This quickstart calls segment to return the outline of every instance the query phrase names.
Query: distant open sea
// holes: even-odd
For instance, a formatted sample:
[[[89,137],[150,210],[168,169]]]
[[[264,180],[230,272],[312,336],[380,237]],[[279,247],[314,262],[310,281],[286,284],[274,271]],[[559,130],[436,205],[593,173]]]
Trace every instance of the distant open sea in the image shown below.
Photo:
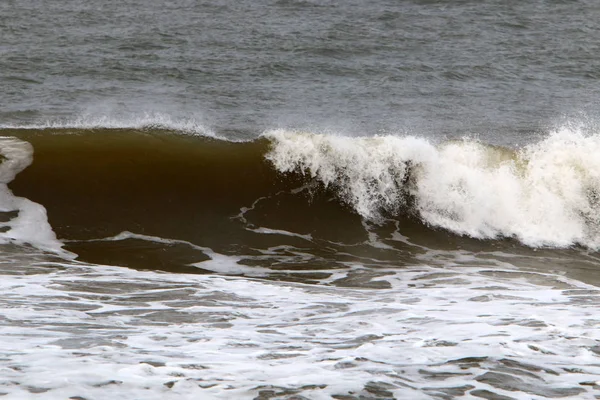
[[[215,399],[296,400],[599,399],[600,393],[600,2],[589,0],[413,0],[333,1],[317,0],[163,1],[5,0],[0,4],[0,396],[9,399]]]

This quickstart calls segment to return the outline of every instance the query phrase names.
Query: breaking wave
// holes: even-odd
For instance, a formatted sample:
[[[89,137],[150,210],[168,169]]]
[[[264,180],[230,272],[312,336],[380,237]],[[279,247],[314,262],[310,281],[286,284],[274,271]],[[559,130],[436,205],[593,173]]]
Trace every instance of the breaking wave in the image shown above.
[[[452,141],[436,146],[424,138],[388,136],[353,138],[283,130],[274,130],[264,134],[272,143],[272,148],[266,156],[280,173],[298,172],[335,189],[340,198],[365,219],[377,222],[388,216],[413,211],[429,226],[444,228],[458,234],[484,239],[503,237],[513,237],[530,246],[551,246],[564,247],[576,244],[597,248],[600,244],[600,135],[589,135],[577,130],[564,128],[553,132],[543,140],[518,150],[492,146],[472,140]]]
[[[327,240],[343,243],[353,230],[365,235],[360,220],[378,224],[396,220],[401,234],[411,237],[411,229],[451,232],[461,236],[483,239],[513,238],[530,247],[577,247],[600,248],[600,136],[567,127],[556,130],[537,142],[515,150],[467,139],[436,144],[425,138],[410,136],[347,137],[289,130],[272,130],[249,142],[234,142],[207,135],[180,135],[167,128],[140,122],[135,127],[88,125],[1,128],[0,134],[13,137],[1,141],[0,146],[4,159],[2,211],[18,211],[19,218],[34,221],[41,228],[17,237],[21,226],[32,226],[14,219],[2,236],[13,235],[15,240],[44,243],[45,248],[60,248],[56,239],[89,240],[113,236],[126,231],[159,237],[185,240],[212,247],[252,243],[247,232],[288,232],[293,237],[320,239],[327,232]],[[356,234],[345,242],[362,241]],[[13,175],[27,167],[15,180]],[[8,181],[16,196],[5,185]],[[45,219],[47,208],[50,226]]]

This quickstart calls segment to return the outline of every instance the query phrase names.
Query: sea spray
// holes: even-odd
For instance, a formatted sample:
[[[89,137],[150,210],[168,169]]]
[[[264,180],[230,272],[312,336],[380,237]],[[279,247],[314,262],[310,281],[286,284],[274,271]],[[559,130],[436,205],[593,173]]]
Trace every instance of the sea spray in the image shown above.
[[[272,147],[266,157],[281,173],[296,171],[318,180],[326,186],[335,187],[340,197],[365,219],[377,222],[386,214],[415,211],[426,224],[476,238],[513,237],[528,245],[565,247],[579,245],[595,248],[600,246],[599,224],[600,218],[600,158],[600,136],[585,134],[579,130],[565,127],[551,132],[547,137],[518,151],[488,145],[468,139],[435,145],[425,138],[388,136],[352,138],[286,130],[272,130],[263,135],[272,141]]]

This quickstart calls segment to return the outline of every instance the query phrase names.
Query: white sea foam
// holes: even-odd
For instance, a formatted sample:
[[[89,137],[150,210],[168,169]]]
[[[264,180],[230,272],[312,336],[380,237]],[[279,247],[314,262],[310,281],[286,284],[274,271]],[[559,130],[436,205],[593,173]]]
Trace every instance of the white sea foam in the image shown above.
[[[194,266],[209,271],[227,275],[265,276],[272,271],[268,269],[255,266],[249,267],[237,263],[243,258],[237,256],[220,254],[207,247],[199,246],[187,241],[174,239],[167,239],[155,236],[139,234],[127,231],[123,231],[117,235],[105,238],[89,240],[90,242],[109,241],[119,241],[131,239],[141,240],[169,245],[176,244],[180,244],[185,245],[200,251],[210,259],[189,264],[190,266]]]
[[[477,238],[514,237],[527,245],[565,247],[577,244],[595,248],[600,246],[600,135],[590,135],[577,128],[563,127],[550,133],[545,139],[517,151],[489,146],[470,139],[435,145],[423,138],[386,136],[355,138],[282,130],[268,131],[264,135],[274,143],[267,157],[280,172],[299,171],[319,180],[327,186],[334,186],[343,200],[351,205],[364,219],[378,221],[383,213],[403,211],[409,201],[425,223]]]
[[[600,302],[597,288],[547,273],[524,274],[509,266],[436,268],[424,266],[386,269],[390,289],[377,290],[330,287],[212,276],[178,275],[136,271],[112,267],[75,264],[37,263],[17,264],[13,267],[28,274],[11,274],[8,261],[3,259],[0,306],[0,336],[0,392],[12,399],[32,398],[63,399],[78,396],[89,399],[114,398],[172,399],[187,398],[216,399],[250,399],[271,393],[282,399],[292,398],[329,399],[334,395],[360,398],[436,399],[457,397],[474,398],[478,390],[521,399],[565,398],[590,400],[600,373],[598,365],[600,336],[596,311]]]
[[[38,248],[60,254],[64,256],[73,257],[62,249],[62,243],[57,240],[56,236],[48,222],[45,208],[41,205],[22,197],[14,196],[7,184],[14,179],[17,174],[31,164],[33,152],[32,146],[28,143],[15,138],[7,137],[0,137],[0,154],[3,158],[0,167],[0,211],[7,214],[7,221],[1,222],[0,227],[4,230],[0,234],[0,243],[28,244]]]
[[[292,261],[296,263],[308,263],[315,258],[314,254],[300,250],[292,246],[282,245],[266,249],[252,249],[260,254],[246,255],[229,255],[219,253],[208,247],[200,246],[185,240],[169,239],[148,235],[140,234],[124,231],[114,236],[96,239],[65,241],[68,242],[114,242],[132,239],[168,245],[185,245],[199,251],[209,259],[187,264],[204,270],[224,275],[242,275],[250,277],[267,277],[275,272],[282,274],[292,274],[298,276],[314,273],[310,270],[285,269],[281,268],[273,269],[256,265],[258,264],[272,266]],[[311,235],[298,235],[285,231],[259,228],[251,231],[262,234],[274,234],[301,238],[308,241],[312,240]],[[319,272],[330,274],[329,278],[323,279],[322,283],[330,283],[342,278],[345,273],[337,268],[319,268]],[[239,262],[241,261],[251,261],[251,266]]]
[[[293,237],[297,237],[308,241],[312,241],[313,237],[309,234],[304,235],[278,229],[273,229],[260,227],[255,229],[247,228],[246,229],[253,232],[263,234],[276,235],[280,235]]]

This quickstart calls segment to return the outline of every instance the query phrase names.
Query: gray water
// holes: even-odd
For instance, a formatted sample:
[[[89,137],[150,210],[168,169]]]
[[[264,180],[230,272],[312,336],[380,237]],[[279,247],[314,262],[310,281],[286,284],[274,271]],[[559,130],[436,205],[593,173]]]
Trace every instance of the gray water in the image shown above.
[[[567,117],[597,116],[600,38],[600,6],[595,1],[346,1],[241,1],[237,2],[153,1],[48,1],[43,3],[25,0],[0,3],[0,88],[0,115],[3,123],[26,124],[65,118],[108,116],[126,118],[145,113],[161,112],[176,118],[198,120],[218,131],[238,131],[232,135],[251,137],[265,129],[281,126],[332,130],[340,133],[368,135],[387,132],[409,132],[417,135],[455,137],[474,134],[496,144],[526,143],[531,135]]]
[[[600,146],[598,102],[600,95],[600,3],[592,1],[251,1],[74,1],[5,0],[0,2],[0,359],[0,395],[12,399],[279,399],[283,400],[468,399],[600,399],[599,267],[600,225]]]

